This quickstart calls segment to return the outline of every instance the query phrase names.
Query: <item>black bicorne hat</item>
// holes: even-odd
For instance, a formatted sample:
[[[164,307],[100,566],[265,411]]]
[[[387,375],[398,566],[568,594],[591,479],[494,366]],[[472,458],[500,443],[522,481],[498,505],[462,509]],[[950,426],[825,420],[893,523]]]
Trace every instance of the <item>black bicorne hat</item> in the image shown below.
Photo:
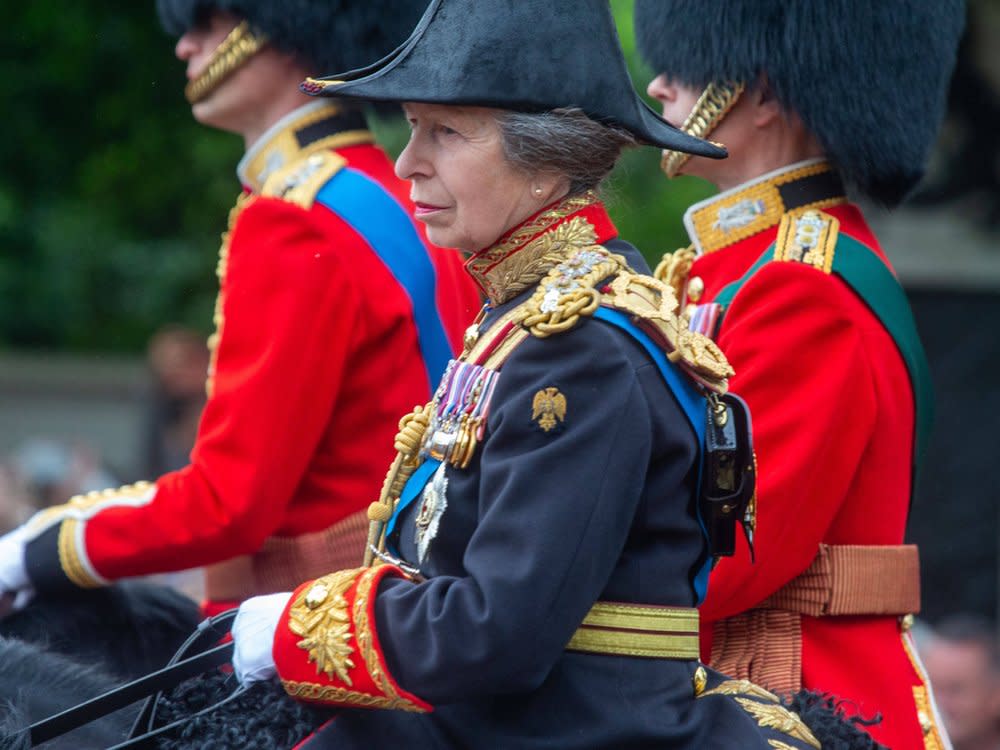
[[[274,47],[295,56],[308,68],[318,73],[346,69],[363,65],[386,54],[402,42],[418,20],[425,6],[423,2],[411,0],[157,0],[157,8],[161,24],[168,33],[178,36],[204,20],[214,10],[227,11],[247,20],[254,31],[263,34]]]
[[[635,0],[635,27],[640,53],[655,70],[698,88],[713,81],[753,83],[763,74],[778,100],[788,109],[797,113],[847,180],[866,195],[889,206],[898,203],[921,178],[943,114],[946,94],[965,17],[963,0]]]
[[[378,101],[413,101],[460,105],[474,105],[529,112],[578,107],[592,119],[624,128],[643,143],[715,158],[725,157],[725,149],[681,132],[656,115],[636,94],[628,74],[607,0],[433,0],[408,40],[389,55],[368,67],[305,82],[302,88],[306,93]]]

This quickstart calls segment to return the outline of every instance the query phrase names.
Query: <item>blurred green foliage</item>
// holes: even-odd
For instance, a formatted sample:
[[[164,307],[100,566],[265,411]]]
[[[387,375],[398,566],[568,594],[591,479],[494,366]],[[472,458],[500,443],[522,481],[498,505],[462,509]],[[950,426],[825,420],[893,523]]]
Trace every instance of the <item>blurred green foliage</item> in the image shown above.
[[[214,272],[219,235],[239,186],[233,171],[242,151],[242,139],[195,124],[182,95],[183,67],[173,56],[173,42],[158,26],[153,3],[106,0],[72,3],[41,0],[11,6],[0,32],[0,109],[4,114],[4,136],[0,141],[0,349],[68,350],[98,352],[140,352],[152,331],[169,322],[208,331],[217,283]],[[645,147],[626,154],[608,187],[609,205],[623,236],[647,251],[651,259],[686,242],[680,218],[685,206],[709,194],[709,187],[697,181],[667,183],[658,170],[658,154]],[[635,63],[630,0],[611,0],[631,64]],[[397,122],[378,122],[374,128],[392,153],[399,152],[406,130]],[[633,77],[641,89],[652,72],[633,66]]]

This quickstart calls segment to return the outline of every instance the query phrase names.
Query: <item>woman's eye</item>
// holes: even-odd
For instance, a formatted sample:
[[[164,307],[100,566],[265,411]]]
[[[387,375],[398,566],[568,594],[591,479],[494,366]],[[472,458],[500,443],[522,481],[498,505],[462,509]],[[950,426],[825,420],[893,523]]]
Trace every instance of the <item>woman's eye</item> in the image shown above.
[[[443,125],[438,125],[437,130],[439,134],[448,136],[451,135],[457,135],[458,133],[457,131],[447,126]]]

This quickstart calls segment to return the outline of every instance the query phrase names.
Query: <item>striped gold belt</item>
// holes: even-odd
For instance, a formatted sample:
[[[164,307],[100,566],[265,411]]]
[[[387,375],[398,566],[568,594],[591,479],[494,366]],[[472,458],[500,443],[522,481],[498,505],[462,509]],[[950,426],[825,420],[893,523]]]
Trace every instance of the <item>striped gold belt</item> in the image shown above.
[[[699,618],[697,609],[688,608],[609,602],[597,602],[586,616],[566,647],[569,650],[591,653],[670,659],[689,660],[699,658]]]

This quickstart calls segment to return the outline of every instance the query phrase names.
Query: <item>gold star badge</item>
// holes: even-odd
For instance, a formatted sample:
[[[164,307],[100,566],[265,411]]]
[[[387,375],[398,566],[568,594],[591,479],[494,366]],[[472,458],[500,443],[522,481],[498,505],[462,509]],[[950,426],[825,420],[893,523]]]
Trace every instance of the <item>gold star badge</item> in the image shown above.
[[[556,387],[549,387],[538,391],[534,396],[532,407],[532,418],[544,432],[550,432],[564,422],[567,408],[567,402],[565,397]]]

